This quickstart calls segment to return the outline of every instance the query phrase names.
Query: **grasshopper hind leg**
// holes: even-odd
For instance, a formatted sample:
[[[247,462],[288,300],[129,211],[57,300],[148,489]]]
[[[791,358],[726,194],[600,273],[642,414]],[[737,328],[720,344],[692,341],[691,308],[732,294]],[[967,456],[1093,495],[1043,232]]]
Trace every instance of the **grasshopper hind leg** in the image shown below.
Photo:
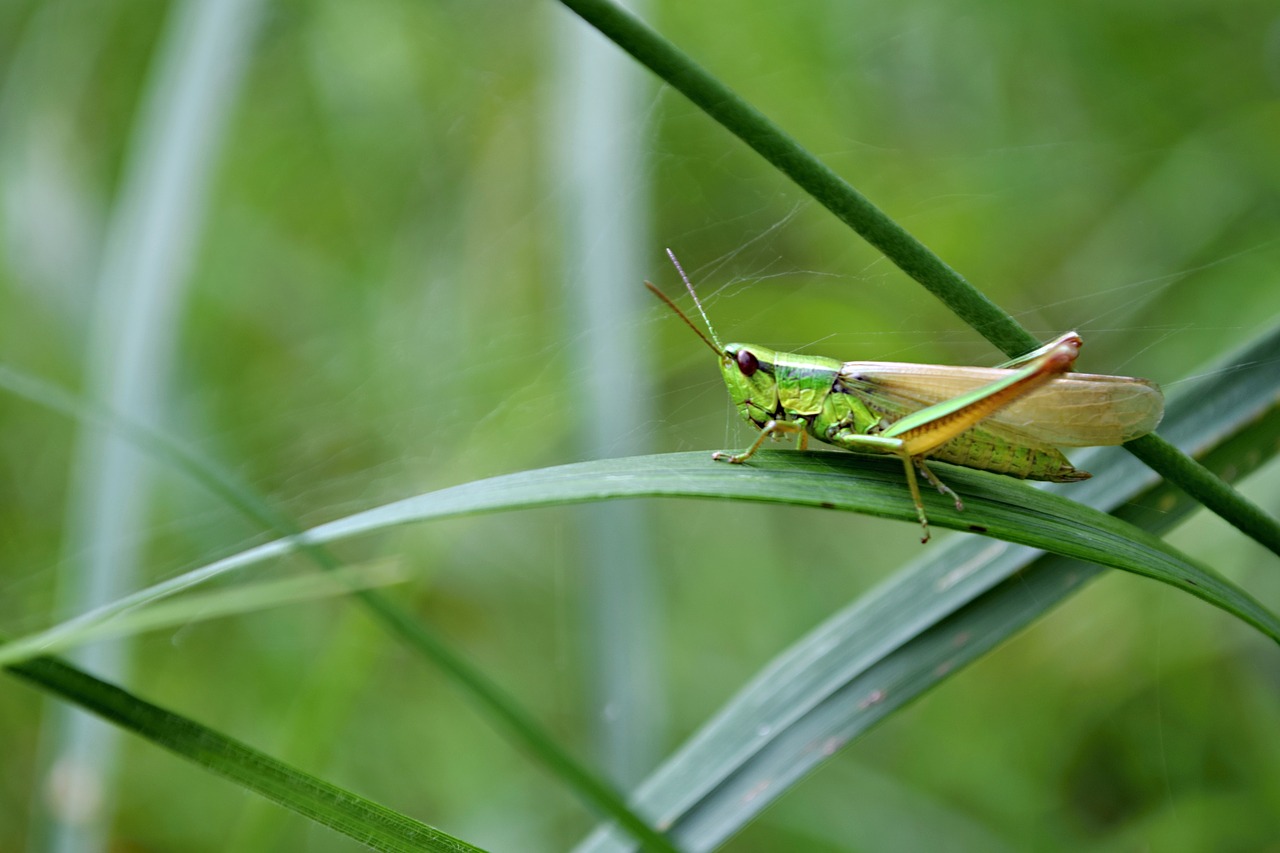
[[[921,524],[923,534],[921,542],[926,544],[931,538],[927,517],[925,512],[916,474],[917,467],[931,485],[941,493],[952,498],[958,511],[964,511],[963,503],[959,497],[954,491],[939,480],[928,467],[923,457],[902,456],[906,477],[918,518]]]
[[[949,497],[954,501],[957,511],[964,511],[963,503],[959,496],[936,476],[927,465],[924,458],[918,457],[914,459],[915,464],[928,481],[942,494]]]
[[[911,457],[903,455],[904,468],[908,485],[923,533],[921,543],[927,543],[930,538],[930,534],[927,517],[924,508],[917,481],[914,462]]]

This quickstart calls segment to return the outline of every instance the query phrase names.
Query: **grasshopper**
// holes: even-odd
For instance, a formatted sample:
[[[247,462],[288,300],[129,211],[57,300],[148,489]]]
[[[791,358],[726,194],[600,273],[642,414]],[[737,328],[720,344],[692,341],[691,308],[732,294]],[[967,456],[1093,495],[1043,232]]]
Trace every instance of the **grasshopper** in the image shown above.
[[[926,458],[1036,481],[1075,482],[1092,476],[1074,467],[1058,448],[1117,445],[1154,431],[1163,414],[1163,395],[1156,384],[1140,378],[1070,373],[1083,342],[1076,332],[1068,332],[1033,352],[994,368],[863,361],[842,362],[826,357],[781,352],[753,344],[721,344],[690,281],[673,253],[667,250],[710,332],[709,339],[674,302],[649,281],[644,284],[676,313],[716,354],[731,400],[741,416],[762,432],[755,442],[741,453],[714,452],[712,459],[739,464],[749,459],[766,440],[795,434],[799,450],[807,449],[809,437],[856,452],[900,457],[925,543],[931,536],[915,471],[963,510],[963,501],[930,470]]]

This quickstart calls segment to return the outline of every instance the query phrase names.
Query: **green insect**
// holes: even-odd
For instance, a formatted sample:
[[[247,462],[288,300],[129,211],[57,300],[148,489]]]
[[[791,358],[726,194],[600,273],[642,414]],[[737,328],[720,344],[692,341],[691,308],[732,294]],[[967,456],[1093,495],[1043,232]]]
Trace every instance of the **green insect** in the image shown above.
[[[880,362],[842,362],[824,357],[780,352],[748,343],[720,344],[693,286],[672,252],[668,251],[710,332],[710,339],[657,287],[645,282],[716,353],[730,397],[741,416],[762,431],[758,439],[741,454],[713,453],[713,459],[742,464],[768,439],[796,434],[798,449],[806,449],[809,437],[856,452],[895,455],[903,461],[907,482],[927,543],[929,530],[915,470],[963,510],[961,499],[935,476],[926,463],[926,458],[1026,479],[1069,482],[1090,478],[1090,473],[1075,468],[1057,448],[1117,445],[1154,431],[1163,414],[1163,396],[1156,384],[1144,379],[1070,372],[1083,341],[1072,331],[1026,355],[995,368]]]

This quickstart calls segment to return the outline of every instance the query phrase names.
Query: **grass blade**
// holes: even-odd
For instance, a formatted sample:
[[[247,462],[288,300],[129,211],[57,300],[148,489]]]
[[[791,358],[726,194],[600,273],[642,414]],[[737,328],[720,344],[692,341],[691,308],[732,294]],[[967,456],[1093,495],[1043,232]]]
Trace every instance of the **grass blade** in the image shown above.
[[[53,658],[41,658],[8,667],[7,671],[213,772],[379,851],[440,851],[444,853],[463,853],[480,849],[443,832],[303,772],[205,726],[136,697],[126,691]]]

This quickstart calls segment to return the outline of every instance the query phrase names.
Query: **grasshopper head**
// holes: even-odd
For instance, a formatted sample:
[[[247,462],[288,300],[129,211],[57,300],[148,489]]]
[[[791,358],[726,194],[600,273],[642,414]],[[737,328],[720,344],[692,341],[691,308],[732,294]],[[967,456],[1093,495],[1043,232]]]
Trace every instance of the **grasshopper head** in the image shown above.
[[[752,344],[730,343],[721,352],[720,364],[722,375],[734,406],[744,418],[761,427],[772,418],[779,405],[778,387],[775,375],[776,353],[772,350]]]

